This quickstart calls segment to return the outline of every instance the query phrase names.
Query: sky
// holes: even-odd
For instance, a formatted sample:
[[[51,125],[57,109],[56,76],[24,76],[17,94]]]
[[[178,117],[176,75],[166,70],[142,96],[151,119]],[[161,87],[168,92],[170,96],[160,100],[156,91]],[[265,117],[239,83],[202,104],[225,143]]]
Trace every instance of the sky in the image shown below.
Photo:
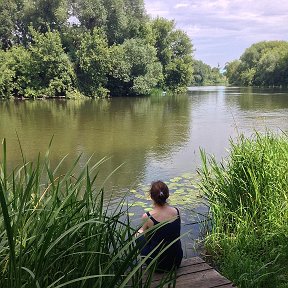
[[[254,43],[266,40],[288,40],[288,0],[158,0],[145,0],[145,4],[148,14],[154,17],[160,16],[171,20],[174,19],[176,23],[176,27],[185,31],[191,39],[195,50],[194,57],[214,67],[220,66],[222,69],[227,62],[238,59],[244,51]]]

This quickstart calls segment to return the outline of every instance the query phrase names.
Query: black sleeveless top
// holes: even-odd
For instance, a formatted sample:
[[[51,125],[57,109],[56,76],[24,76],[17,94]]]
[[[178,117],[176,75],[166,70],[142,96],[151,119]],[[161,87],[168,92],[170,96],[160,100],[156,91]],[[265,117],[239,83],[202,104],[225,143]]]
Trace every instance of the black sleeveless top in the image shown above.
[[[148,255],[152,250],[160,244],[160,245],[152,255],[152,259],[164,248],[168,245],[175,241],[171,246],[160,255],[157,267],[158,270],[169,270],[175,266],[179,267],[183,257],[183,253],[180,239],[176,240],[180,235],[181,222],[180,217],[179,210],[175,207],[178,217],[174,221],[166,223],[166,224],[158,228],[153,229],[147,233],[147,244],[144,248],[144,255]],[[160,224],[148,211],[147,216],[152,220],[154,225]]]

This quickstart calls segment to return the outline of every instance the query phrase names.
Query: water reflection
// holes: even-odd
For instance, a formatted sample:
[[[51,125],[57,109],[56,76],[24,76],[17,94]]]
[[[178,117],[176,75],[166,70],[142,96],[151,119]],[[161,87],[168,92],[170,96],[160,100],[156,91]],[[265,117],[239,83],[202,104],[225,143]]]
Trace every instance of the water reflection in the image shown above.
[[[288,95],[288,91],[284,89],[276,88],[258,88],[246,87],[244,88],[232,87],[227,89],[225,93],[226,98],[225,101],[230,105],[237,105],[242,110],[250,110],[266,112],[268,111],[272,111],[276,109],[288,109],[288,100],[287,102]]]
[[[165,158],[187,142],[189,138],[190,106],[186,95],[169,97],[121,98],[107,100],[89,101],[18,101],[0,102],[0,109],[1,120],[0,129],[0,137],[7,139],[8,144],[9,162],[12,167],[19,163],[20,153],[16,135],[17,131],[25,154],[28,160],[35,159],[39,151],[45,152],[52,135],[54,137],[51,154],[51,163],[56,163],[65,155],[69,153],[71,160],[82,153],[82,164],[93,154],[96,160],[106,156],[111,157],[102,168],[101,172],[104,177],[125,161],[124,166],[110,180],[111,187],[121,188],[133,185],[134,181],[138,182],[143,179],[148,156],[152,152],[156,157]],[[66,161],[62,169],[66,170],[70,162]]]
[[[67,101],[60,100],[54,101],[0,101],[0,139],[7,137],[10,167],[17,165],[21,158],[16,132],[19,136],[23,150],[28,160],[36,159],[38,152],[45,152],[53,135],[54,137],[51,154],[52,163],[57,163],[64,155],[69,154],[69,159],[73,159],[82,153],[82,166],[93,153],[96,161],[106,156],[111,157],[101,169],[102,179],[121,164],[125,162],[124,166],[110,179],[109,189],[114,186],[114,190],[120,190],[143,182],[148,183],[154,179],[169,179],[186,172],[193,171],[200,165],[199,146],[219,158],[226,155],[230,137],[234,138],[240,133],[250,134],[255,130],[288,130],[288,92],[283,89],[270,89],[227,87],[191,87],[187,95],[134,98],[118,98],[105,100]],[[62,167],[64,171],[70,164],[67,160]]]

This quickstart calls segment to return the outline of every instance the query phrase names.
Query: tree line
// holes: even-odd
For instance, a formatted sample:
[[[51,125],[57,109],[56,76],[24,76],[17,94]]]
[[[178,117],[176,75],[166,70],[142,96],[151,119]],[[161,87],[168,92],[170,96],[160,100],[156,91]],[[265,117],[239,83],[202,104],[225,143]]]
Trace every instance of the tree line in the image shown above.
[[[194,60],[193,63],[193,75],[191,83],[192,86],[217,85],[221,85],[226,84],[226,77],[220,72],[220,68],[218,67],[212,67],[209,65],[200,60]]]
[[[83,95],[94,97],[99,97],[123,95],[140,95],[149,94],[155,88],[177,91],[182,91],[191,83],[193,72],[193,45],[185,32],[175,28],[175,22],[162,18],[151,19],[146,13],[143,0],[1,0],[0,5],[0,97],[55,97],[59,96],[72,97]]]
[[[226,64],[226,76],[230,84],[248,86],[288,86],[288,41],[263,41],[257,43],[246,49],[239,59]]]

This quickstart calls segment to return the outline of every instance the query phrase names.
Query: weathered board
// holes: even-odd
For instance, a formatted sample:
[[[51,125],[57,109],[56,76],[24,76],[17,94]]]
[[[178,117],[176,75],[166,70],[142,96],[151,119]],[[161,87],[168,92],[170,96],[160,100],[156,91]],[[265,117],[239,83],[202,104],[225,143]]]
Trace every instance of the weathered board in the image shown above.
[[[224,288],[235,287],[232,282],[227,279],[220,274],[205,262],[205,261],[198,257],[192,257],[194,258],[184,259],[180,267],[177,271],[176,282],[176,287],[179,288],[189,287],[198,288],[218,288],[222,287]],[[165,277],[165,274],[155,273],[152,280],[151,287],[158,287],[160,283],[162,278]],[[163,287],[169,287],[174,285],[168,284]]]

